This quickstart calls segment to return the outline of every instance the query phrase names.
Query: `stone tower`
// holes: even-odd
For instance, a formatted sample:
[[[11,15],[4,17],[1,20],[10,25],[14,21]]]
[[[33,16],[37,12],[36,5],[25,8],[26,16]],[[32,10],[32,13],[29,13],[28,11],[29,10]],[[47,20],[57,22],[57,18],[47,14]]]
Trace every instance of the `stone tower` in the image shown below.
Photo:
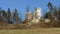
[[[38,8],[38,6],[35,10],[35,15],[37,19],[41,19],[41,15],[42,17],[41,12],[41,8]]]
[[[38,8],[38,6],[32,14],[32,21],[30,22],[34,23],[38,23],[41,18],[42,14],[41,16],[41,8]]]
[[[27,11],[26,14],[25,20],[30,21],[31,19],[31,15],[30,11]]]

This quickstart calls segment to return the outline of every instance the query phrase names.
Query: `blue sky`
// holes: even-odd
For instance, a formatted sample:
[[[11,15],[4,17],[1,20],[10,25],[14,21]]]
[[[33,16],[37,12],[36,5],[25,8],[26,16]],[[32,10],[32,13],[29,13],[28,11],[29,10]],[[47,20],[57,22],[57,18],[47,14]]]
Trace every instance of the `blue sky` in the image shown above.
[[[25,15],[26,9],[26,7],[29,6],[30,8],[30,10],[31,12],[35,10],[35,7],[38,7],[42,9],[42,14],[44,14],[48,9],[47,5],[49,1],[50,2],[54,5],[52,6],[58,6],[56,7],[60,6],[60,0],[0,0],[0,7],[6,11],[7,11],[8,8],[12,9],[11,10],[11,12],[13,12],[15,7],[18,11],[19,15],[23,20]]]

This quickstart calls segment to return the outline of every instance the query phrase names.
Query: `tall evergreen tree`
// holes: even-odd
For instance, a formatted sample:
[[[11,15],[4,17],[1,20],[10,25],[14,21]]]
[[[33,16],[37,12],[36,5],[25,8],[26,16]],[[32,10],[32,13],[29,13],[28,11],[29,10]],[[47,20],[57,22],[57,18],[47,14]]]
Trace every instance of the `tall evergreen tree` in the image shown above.
[[[47,6],[48,6],[49,10],[48,14],[50,19],[52,19],[53,10],[53,6],[50,1]]]
[[[7,15],[5,11],[3,9],[2,12],[2,18],[4,22],[7,22]]]
[[[20,22],[20,19],[16,8],[13,14],[13,20],[15,23],[15,24]]]
[[[7,22],[10,23],[11,17],[10,7],[9,9],[8,7],[7,16]]]
[[[48,6],[50,10],[53,10],[53,6],[50,1],[47,6]]]

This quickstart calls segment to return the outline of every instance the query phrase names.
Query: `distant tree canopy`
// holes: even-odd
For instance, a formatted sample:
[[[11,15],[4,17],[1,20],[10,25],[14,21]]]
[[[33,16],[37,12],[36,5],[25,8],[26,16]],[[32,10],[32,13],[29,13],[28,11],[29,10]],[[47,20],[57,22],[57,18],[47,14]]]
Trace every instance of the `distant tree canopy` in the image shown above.
[[[52,17],[56,16],[54,17],[58,17],[60,14],[60,7],[53,6],[51,2],[48,2],[47,6],[49,9],[48,13],[47,11],[46,14],[44,16],[45,18],[49,17],[48,18],[52,19]]]
[[[15,8],[13,13],[12,14],[10,9],[9,7],[7,11],[0,9],[0,22],[1,20],[7,22],[8,23],[15,22],[16,22],[16,23],[21,21],[21,18],[19,16],[17,8],[16,10]],[[49,10],[48,9],[48,13],[47,11],[45,15],[44,13],[44,18],[47,18],[52,19],[52,17],[55,17],[53,16],[58,17],[59,16],[60,18],[60,5],[59,7],[53,6],[54,5],[50,2],[48,2],[47,6]],[[29,11],[29,7],[28,5],[26,9],[28,9],[26,11],[28,12]]]
[[[52,9],[53,11],[53,6],[51,2],[48,2],[48,5],[47,5],[51,11]]]
[[[20,18],[18,14],[17,10],[16,8],[13,14],[12,14],[10,10],[10,9],[9,7],[7,11],[3,10],[0,9],[0,22],[1,20],[7,23],[11,23],[10,24],[14,22],[14,20],[16,20],[20,22]],[[13,20],[12,18],[13,16]],[[15,19],[15,17],[16,17],[16,18]]]
[[[17,9],[14,9],[13,17],[13,21],[17,23],[21,22],[21,19],[18,14]]]
[[[8,8],[7,15],[7,19],[8,23],[10,23],[11,17],[11,13],[10,8]]]

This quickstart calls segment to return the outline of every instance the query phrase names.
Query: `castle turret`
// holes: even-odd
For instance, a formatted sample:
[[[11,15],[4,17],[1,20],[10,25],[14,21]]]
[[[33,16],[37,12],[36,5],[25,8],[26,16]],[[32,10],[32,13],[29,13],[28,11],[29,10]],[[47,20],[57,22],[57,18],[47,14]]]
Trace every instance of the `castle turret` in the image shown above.
[[[41,8],[36,8],[32,15],[32,19],[33,18],[31,22],[36,23],[38,23],[41,18]]]
[[[41,19],[41,8],[36,8],[35,13],[37,19]]]
[[[29,21],[31,20],[31,15],[30,11],[27,11],[26,14],[26,18],[25,19]]]

